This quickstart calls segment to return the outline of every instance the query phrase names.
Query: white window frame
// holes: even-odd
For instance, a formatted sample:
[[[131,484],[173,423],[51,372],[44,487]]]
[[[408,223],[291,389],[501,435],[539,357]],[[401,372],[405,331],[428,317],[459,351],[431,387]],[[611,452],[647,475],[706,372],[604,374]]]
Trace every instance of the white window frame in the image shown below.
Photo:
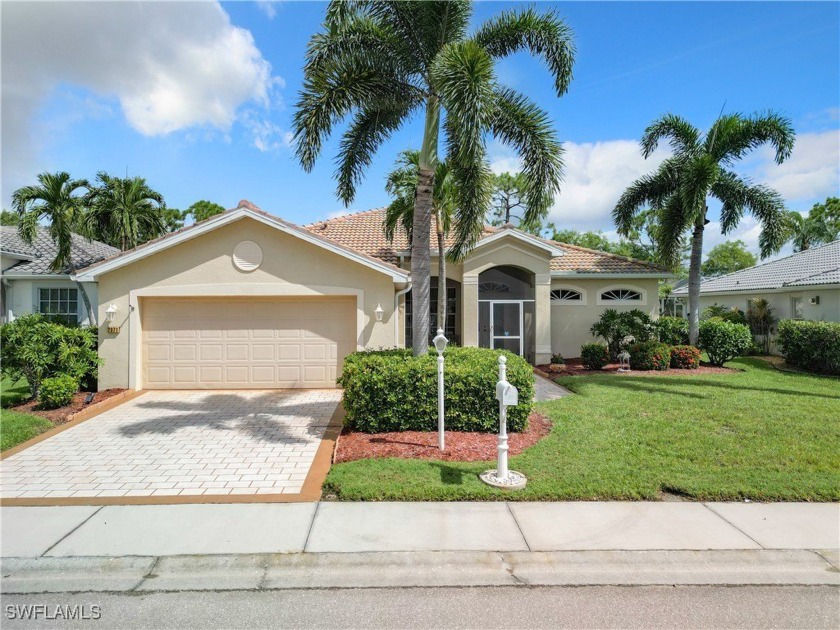
[[[83,301],[80,290],[77,286],[68,286],[67,284],[49,283],[33,285],[34,296],[32,313],[44,314],[41,310],[41,291],[48,291],[65,289],[76,293],[76,310],[75,314],[76,318],[76,324],[81,324],[84,319],[82,312],[84,308]],[[61,314],[70,316],[71,313]]]
[[[624,305],[647,306],[647,291],[637,286],[631,285],[614,285],[598,289],[596,304],[609,306],[612,305]],[[601,296],[608,291],[627,290],[634,291],[640,294],[640,300],[606,300]]]
[[[805,306],[804,297],[800,296],[791,296],[790,301],[791,315],[791,319],[799,321],[805,320]],[[798,299],[801,306],[801,316],[799,317],[796,316],[796,311],[795,304]]]
[[[553,297],[550,297],[550,302],[551,306],[587,306],[587,291],[582,287],[571,285],[555,285],[550,287],[550,294],[556,291],[560,291],[565,290],[570,291],[574,291],[580,294],[581,298],[580,300],[573,300],[557,299]]]

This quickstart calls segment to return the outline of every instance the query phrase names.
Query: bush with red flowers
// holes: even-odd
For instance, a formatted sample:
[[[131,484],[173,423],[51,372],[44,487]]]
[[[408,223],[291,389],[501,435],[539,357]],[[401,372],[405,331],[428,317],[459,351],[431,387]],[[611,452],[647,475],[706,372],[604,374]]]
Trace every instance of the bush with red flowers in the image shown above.
[[[671,348],[670,368],[679,369],[697,369],[700,364],[700,359],[701,353],[699,349],[690,345],[676,345]]]
[[[631,369],[644,371],[655,370],[666,370],[670,366],[671,350],[670,346],[660,342],[650,341],[632,345],[629,349],[630,357],[630,365]]]

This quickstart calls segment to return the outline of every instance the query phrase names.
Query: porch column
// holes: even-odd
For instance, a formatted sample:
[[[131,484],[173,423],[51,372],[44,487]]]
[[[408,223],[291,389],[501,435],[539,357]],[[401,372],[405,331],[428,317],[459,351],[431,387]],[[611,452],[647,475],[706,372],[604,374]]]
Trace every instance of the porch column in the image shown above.
[[[551,343],[551,302],[550,298],[551,284],[551,274],[535,274],[535,340],[534,359],[536,364],[545,364],[550,362],[552,352]]]
[[[462,345],[466,347],[478,347],[478,275],[470,275],[464,274],[462,284],[461,308],[462,316]]]

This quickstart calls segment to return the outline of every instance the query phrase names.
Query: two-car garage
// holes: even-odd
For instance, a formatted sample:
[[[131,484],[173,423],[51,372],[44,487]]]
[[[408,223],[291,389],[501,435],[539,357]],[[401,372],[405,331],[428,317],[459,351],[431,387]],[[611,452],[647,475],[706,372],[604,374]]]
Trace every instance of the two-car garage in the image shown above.
[[[142,337],[142,366],[144,387],[148,389],[230,389],[333,388],[343,359],[356,349],[356,297],[242,298],[156,298],[140,299]]]

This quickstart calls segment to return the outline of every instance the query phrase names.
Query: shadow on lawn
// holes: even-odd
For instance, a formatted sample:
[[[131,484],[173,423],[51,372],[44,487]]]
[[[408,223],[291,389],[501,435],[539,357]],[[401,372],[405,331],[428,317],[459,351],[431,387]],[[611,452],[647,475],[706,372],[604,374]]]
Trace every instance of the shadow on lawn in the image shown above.
[[[816,398],[822,398],[832,400],[840,400],[840,395],[835,395],[803,391],[792,384],[790,389],[774,387],[764,387],[747,385],[738,381],[737,376],[732,380],[717,380],[666,376],[659,378],[624,376],[626,377],[611,376],[604,378],[600,378],[598,384],[603,386],[654,394],[669,394],[693,398],[703,399],[710,396],[698,390],[704,388],[729,390],[736,393],[746,391],[795,397]]]
[[[446,464],[441,462],[434,461],[429,462],[431,466],[438,469],[440,473],[441,483],[445,485],[463,485],[464,481],[464,476],[468,474],[473,474]]]

